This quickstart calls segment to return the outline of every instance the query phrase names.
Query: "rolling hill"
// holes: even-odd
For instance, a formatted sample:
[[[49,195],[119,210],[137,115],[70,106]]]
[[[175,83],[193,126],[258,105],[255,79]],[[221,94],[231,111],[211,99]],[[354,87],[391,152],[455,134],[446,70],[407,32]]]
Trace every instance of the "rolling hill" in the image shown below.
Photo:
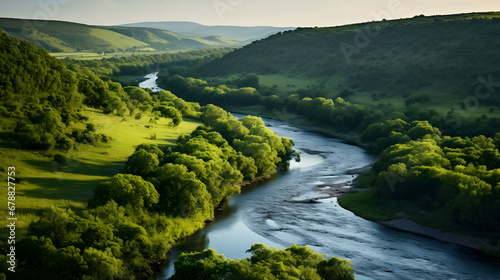
[[[232,75],[240,73],[259,73],[261,83],[274,88],[276,93],[285,94],[296,93],[299,87],[307,91],[303,95],[313,96],[336,97],[342,92],[350,94],[348,100],[355,103],[368,104],[382,103],[401,109],[405,107],[405,100],[411,96],[429,95],[428,103],[436,109],[452,108],[454,104],[462,106],[468,96],[474,97],[476,87],[485,81],[500,80],[500,56],[497,52],[500,48],[500,12],[491,12],[429,17],[419,16],[413,18],[324,28],[300,28],[294,31],[282,32],[239,49],[205,66],[200,73],[200,77],[211,77]],[[500,99],[492,95],[487,101],[481,100],[487,106],[500,106]],[[481,114],[489,112],[484,108],[474,112]]]
[[[178,34],[173,32],[151,28],[139,28],[95,26],[59,21],[47,21],[18,19],[0,18],[0,29],[4,30],[13,36],[30,41],[36,45],[44,48],[51,52],[78,52],[89,51],[101,53],[132,52],[171,51],[197,49],[207,47],[226,47],[239,46],[241,43],[215,36],[194,37]]]
[[[154,28],[172,31],[178,33],[189,36],[203,37],[206,36],[218,36],[232,40],[249,43],[255,40],[261,39],[276,33],[294,29],[296,27],[283,27],[261,26],[252,26],[248,27],[242,26],[208,26],[192,22],[170,21],[165,22],[145,22],[126,24],[120,26],[133,27]]]

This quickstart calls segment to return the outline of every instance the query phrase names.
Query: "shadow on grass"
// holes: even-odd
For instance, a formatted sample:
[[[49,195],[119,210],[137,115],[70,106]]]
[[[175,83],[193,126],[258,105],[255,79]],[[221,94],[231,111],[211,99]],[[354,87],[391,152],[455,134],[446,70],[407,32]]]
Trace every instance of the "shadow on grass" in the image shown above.
[[[18,137],[14,132],[3,131],[1,132],[0,133],[0,139],[2,139],[2,141],[0,141],[0,147],[4,148],[13,149],[19,149],[20,147],[19,143],[17,143]]]
[[[122,170],[125,162],[113,162],[106,164],[94,164],[86,162],[80,162],[69,165],[60,164],[53,161],[27,160],[25,162],[43,172],[53,173],[53,176],[47,177],[20,177],[21,181],[26,181],[38,186],[38,188],[23,190],[24,195],[28,197],[42,199],[51,199],[66,200],[78,202],[86,202],[92,195],[94,190],[100,182],[104,181],[108,178],[113,176]]]
[[[40,187],[38,188],[21,191],[27,197],[41,199],[62,200],[66,200],[78,202],[87,202],[93,194],[93,192],[100,182],[105,181],[105,179],[88,180],[62,179],[56,178],[25,178],[23,179]]]
[[[120,172],[124,167],[125,161],[121,161],[111,162],[104,164],[96,164],[83,161],[69,159],[65,164],[61,164],[54,161],[29,160],[25,160],[26,163],[33,167],[46,172],[55,173],[54,177],[55,176],[64,178],[65,174],[72,176],[76,175],[97,176],[105,176],[109,177],[114,175]],[[59,175],[57,173],[63,173]]]

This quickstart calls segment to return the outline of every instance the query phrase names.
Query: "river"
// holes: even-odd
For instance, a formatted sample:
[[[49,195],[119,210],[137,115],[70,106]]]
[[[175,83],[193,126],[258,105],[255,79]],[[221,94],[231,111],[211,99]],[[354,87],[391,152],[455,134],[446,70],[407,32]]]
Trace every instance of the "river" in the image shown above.
[[[164,279],[173,273],[173,262],[180,253],[212,248],[227,258],[242,258],[248,256],[245,252],[253,243],[262,243],[279,248],[285,248],[294,243],[298,245],[306,245],[328,257],[335,256],[352,261],[358,279],[463,279],[498,279],[500,272],[500,264],[495,260],[474,250],[397,230],[358,217],[338,205],[336,198],[320,199],[318,203],[293,203],[288,201],[301,201],[325,196],[324,191],[334,184],[343,183],[349,186],[355,176],[355,170],[368,166],[376,160],[358,147],[347,144],[342,141],[294,127],[278,120],[264,119],[269,128],[279,135],[293,139],[302,159],[300,163],[292,162],[289,171],[279,173],[263,183],[245,189],[243,193],[225,202],[217,212],[215,221],[174,248],[168,264],[156,279]]]
[[[143,82],[139,83],[139,87],[144,88],[149,88],[154,92],[164,90],[158,86],[156,82],[157,81],[159,72],[153,72],[155,73],[151,73],[145,76],[144,77],[145,80]]]

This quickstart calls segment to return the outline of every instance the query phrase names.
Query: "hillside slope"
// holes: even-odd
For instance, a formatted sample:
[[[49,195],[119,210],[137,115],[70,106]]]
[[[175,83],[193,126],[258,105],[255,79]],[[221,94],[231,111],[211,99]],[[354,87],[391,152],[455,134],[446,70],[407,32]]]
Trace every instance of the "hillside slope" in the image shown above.
[[[480,75],[487,80],[498,80],[500,75],[498,49],[500,49],[500,13],[479,13],[458,15],[425,17],[421,16],[410,19],[376,22],[328,28],[300,28],[294,31],[283,32],[253,43],[223,57],[204,67],[199,76],[221,76],[239,73],[257,73],[264,76],[277,75],[268,85],[279,84],[279,79],[296,79],[309,80],[326,89],[329,98],[336,96],[343,90],[347,89],[355,93],[349,99],[354,102],[365,103],[385,99],[389,102],[404,104],[403,100],[413,94],[419,93],[431,95],[431,101],[447,102],[450,97],[460,97],[461,102],[467,95],[473,95]],[[489,104],[500,105],[500,100],[493,96],[488,99]],[[441,95],[433,99],[436,94]]]
[[[44,48],[50,52],[76,52],[87,51],[112,53],[117,52],[159,51],[196,49],[207,47],[223,47],[238,46],[239,43],[216,36],[201,38],[182,35],[173,32],[151,28],[137,28],[93,26],[75,23],[59,21],[46,21],[0,18],[0,29],[4,30],[13,36],[30,41],[36,45]]]
[[[209,26],[191,22],[170,21],[166,22],[143,22],[120,25],[127,27],[135,27],[154,28],[172,31],[178,33],[190,36],[204,37],[205,36],[218,36],[236,41],[245,42],[250,42],[254,40],[260,39],[276,33],[294,29],[294,27],[283,27],[261,26]]]

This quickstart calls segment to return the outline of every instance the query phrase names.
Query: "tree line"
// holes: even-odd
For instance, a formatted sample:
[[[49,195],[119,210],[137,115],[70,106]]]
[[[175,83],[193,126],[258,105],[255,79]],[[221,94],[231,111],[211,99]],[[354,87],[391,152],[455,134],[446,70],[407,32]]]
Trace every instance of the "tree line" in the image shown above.
[[[79,60],[66,58],[64,61],[70,69],[77,71],[81,68],[86,68],[99,75],[109,77],[123,75],[141,75],[158,71],[163,68],[168,67],[175,69],[183,69],[192,68],[193,66],[205,64],[234,50],[233,48],[204,48],[204,49],[188,51],[188,52],[169,53],[149,55],[134,55],[126,57],[119,57],[105,58],[98,60]]]
[[[261,97],[258,91],[252,87],[240,87],[228,85],[211,85],[206,81],[201,79],[197,79],[189,77],[185,78],[178,74],[173,74],[169,71],[161,71],[158,76],[159,77],[158,82],[161,86],[165,87],[175,93],[180,93],[182,97],[188,100],[195,100],[203,104],[214,104],[222,106],[243,104],[250,105],[255,105],[260,103],[260,99]]]

